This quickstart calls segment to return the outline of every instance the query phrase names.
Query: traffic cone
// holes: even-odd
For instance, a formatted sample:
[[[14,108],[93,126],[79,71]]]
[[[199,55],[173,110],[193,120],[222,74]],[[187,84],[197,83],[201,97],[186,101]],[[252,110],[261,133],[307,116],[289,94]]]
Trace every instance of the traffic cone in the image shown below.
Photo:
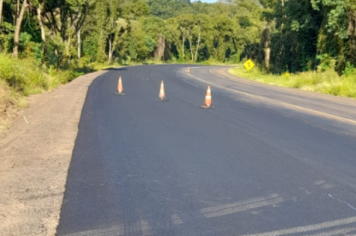
[[[212,101],[211,90],[210,86],[208,86],[206,95],[205,100],[205,102],[203,106],[200,107],[202,108],[206,108],[204,109],[210,108],[210,109],[215,107],[211,106],[212,105]]]
[[[168,101],[165,96],[164,83],[165,82],[161,81],[160,91],[159,94],[159,98],[155,100],[160,101]]]
[[[122,79],[120,75],[118,82],[118,88],[116,93],[114,94],[119,95],[125,95],[124,91],[123,90]]]
[[[187,68],[187,73],[190,73],[190,67]]]

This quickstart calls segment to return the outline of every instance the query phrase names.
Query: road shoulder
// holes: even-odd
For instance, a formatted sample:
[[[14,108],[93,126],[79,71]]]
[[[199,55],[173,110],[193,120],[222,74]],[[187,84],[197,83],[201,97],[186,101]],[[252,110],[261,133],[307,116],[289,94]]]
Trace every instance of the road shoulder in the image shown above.
[[[243,91],[254,91],[254,93],[248,93],[249,96],[257,98],[274,103],[277,103],[282,106],[295,110],[302,111],[316,115],[326,117],[348,123],[356,124],[356,114],[355,110],[356,106],[356,101],[355,99],[336,96],[307,91],[262,83],[238,77],[229,73],[227,68],[220,68],[211,71],[212,74],[231,81],[236,81],[241,87]]]
[[[100,71],[82,76],[52,92],[41,95],[37,95],[31,98],[29,108],[25,110],[16,118],[6,137],[0,137],[0,235],[34,235],[38,236],[47,235],[54,235],[58,224],[68,170],[78,130],[78,125],[88,88],[93,80],[108,71]]]

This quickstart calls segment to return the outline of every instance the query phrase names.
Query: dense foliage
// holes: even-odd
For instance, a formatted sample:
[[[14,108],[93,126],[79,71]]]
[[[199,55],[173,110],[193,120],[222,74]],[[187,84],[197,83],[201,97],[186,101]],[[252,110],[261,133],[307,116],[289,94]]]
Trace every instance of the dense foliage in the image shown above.
[[[49,67],[61,68],[92,63],[113,63],[128,64],[134,62],[146,62],[152,60],[159,60],[171,62],[201,62],[205,61],[231,63],[236,63],[245,58],[252,58],[266,71],[278,73],[304,71],[316,69],[323,70],[330,67],[334,68],[339,74],[352,72],[356,61],[355,29],[356,25],[356,0],[220,0],[213,4],[187,0],[0,0],[0,51],[10,53],[15,57],[36,59],[39,64]]]
[[[270,65],[268,68],[275,72],[291,71],[291,72],[312,70],[318,67],[319,72],[331,67],[341,74],[348,70],[353,70],[356,60],[355,30],[356,22],[356,0],[263,0],[261,2],[265,9],[263,19],[266,23],[265,31],[267,32],[262,41],[265,50],[270,49]],[[260,62],[264,61],[264,65],[266,65],[266,57],[262,56]]]
[[[260,16],[263,9],[253,1],[241,0],[229,3],[222,3],[210,4],[199,2],[192,3],[188,0],[23,0],[19,1],[11,0],[3,0],[3,13],[1,27],[0,48],[2,52],[12,53],[16,57],[35,57],[39,62],[48,66],[63,67],[79,61],[87,63],[100,62],[118,63],[143,62],[148,60],[181,61],[190,61],[199,62],[211,59],[222,62],[239,62],[241,54],[247,45],[259,43],[261,32],[261,25]]]

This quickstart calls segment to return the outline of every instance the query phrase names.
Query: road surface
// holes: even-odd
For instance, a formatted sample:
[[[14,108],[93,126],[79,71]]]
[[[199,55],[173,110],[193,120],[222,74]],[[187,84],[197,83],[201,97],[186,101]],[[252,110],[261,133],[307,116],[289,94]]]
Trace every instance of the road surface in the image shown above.
[[[195,66],[191,68],[191,74],[184,73],[188,65],[161,65],[157,66],[141,66],[113,69],[96,79],[90,86],[82,113],[78,134],[69,171],[59,225],[56,232],[60,236],[109,236],[113,235],[134,236],[171,236],[180,235],[184,236],[299,235],[356,235],[356,101],[352,100],[256,83],[231,76],[224,67]],[[214,109],[201,109],[207,88],[211,84]],[[164,79],[166,96],[169,102],[157,102],[160,81]],[[122,76],[125,97],[115,95],[118,76]]]

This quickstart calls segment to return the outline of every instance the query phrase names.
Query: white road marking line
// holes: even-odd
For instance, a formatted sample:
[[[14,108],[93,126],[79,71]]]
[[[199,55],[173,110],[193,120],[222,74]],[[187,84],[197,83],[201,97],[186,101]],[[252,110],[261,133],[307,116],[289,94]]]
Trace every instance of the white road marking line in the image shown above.
[[[318,224],[302,226],[293,228],[279,230],[256,234],[250,234],[244,236],[278,236],[292,234],[309,232],[319,230],[321,230],[334,227],[351,224],[356,222],[356,217],[349,217],[351,218],[346,218],[333,221],[330,221]]]
[[[230,91],[250,97],[257,99],[271,102],[281,104],[287,108],[291,108],[297,110],[301,110],[310,113],[336,120],[346,123],[351,123],[355,125],[356,125],[356,121],[354,120],[349,119],[321,112],[317,111],[311,109],[298,106],[283,102],[278,101],[276,100],[270,99],[256,95],[251,94],[244,92],[239,91],[229,88],[224,87],[212,82],[209,82],[205,80],[190,74],[188,74],[192,77],[205,83]],[[219,77],[227,79],[219,75],[215,74],[211,72],[213,74]]]
[[[347,205],[352,209],[356,211],[356,208],[350,204],[346,202],[334,197],[330,194],[328,194],[329,197],[333,199],[338,201]]]

